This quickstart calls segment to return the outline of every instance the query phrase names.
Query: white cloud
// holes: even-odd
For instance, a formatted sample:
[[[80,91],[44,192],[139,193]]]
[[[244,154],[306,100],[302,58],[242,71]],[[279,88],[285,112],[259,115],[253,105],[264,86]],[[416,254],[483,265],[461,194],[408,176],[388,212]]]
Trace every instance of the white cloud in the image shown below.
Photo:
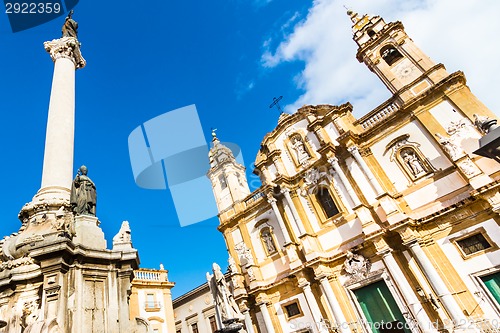
[[[445,64],[450,73],[459,70],[465,71],[471,91],[491,109],[498,114],[500,109],[500,97],[496,90],[498,84],[495,78],[500,71],[500,62],[498,58],[500,47],[498,35],[500,31],[500,22],[497,18],[497,14],[500,10],[500,2],[495,0],[473,1],[437,0],[412,0],[408,1],[388,0],[369,1],[353,0],[346,4],[361,14],[368,13],[381,16],[387,21],[402,21],[408,34],[422,50],[436,62]],[[293,31],[284,37],[274,51],[269,49],[271,42],[267,41],[262,58],[263,66],[271,68],[288,61],[303,61],[305,66],[295,82],[304,92],[295,102],[287,106],[287,111],[291,112],[305,104],[338,104],[349,100],[354,106],[354,113],[358,118],[389,98],[390,94],[380,80],[355,58],[357,47],[352,38],[351,23],[343,6],[344,2],[333,0],[315,0],[306,18],[295,24]]]

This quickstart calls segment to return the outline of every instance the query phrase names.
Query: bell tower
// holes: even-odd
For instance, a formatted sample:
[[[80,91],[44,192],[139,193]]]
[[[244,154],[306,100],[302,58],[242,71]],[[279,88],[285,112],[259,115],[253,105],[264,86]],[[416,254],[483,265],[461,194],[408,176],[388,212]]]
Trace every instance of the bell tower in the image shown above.
[[[214,130],[212,133],[212,147],[209,153],[210,170],[207,175],[211,182],[217,206],[219,213],[234,205],[235,202],[241,201],[250,194],[245,172],[245,167],[237,162],[231,150],[220,142],[216,135]]]
[[[357,57],[358,61],[363,63],[380,78],[392,94],[399,95],[404,102],[418,95],[448,76],[444,64],[436,64],[421,50],[405,32],[403,24],[399,21],[387,23],[379,16],[361,15],[349,9],[348,14],[352,22],[353,39],[358,45]]]

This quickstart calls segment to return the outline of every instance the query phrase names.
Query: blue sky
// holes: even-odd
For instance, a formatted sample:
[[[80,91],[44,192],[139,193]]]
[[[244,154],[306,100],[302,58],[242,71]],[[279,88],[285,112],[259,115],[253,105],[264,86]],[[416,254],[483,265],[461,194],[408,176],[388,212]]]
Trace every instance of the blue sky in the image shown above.
[[[351,39],[351,24],[342,5],[346,4],[361,13],[368,12],[382,15],[387,21],[402,20],[411,36],[435,61],[444,63],[450,72],[460,69],[466,73],[472,90],[495,112],[500,106],[495,78],[500,69],[497,61],[499,24],[494,15],[500,11],[500,5],[492,0],[482,2],[482,6],[452,0],[399,2],[395,0],[365,1],[234,0],[206,1],[168,1],[141,2],[123,1],[81,1],[75,8],[74,19],[79,22],[79,38],[88,66],[77,72],[75,158],[75,169],[82,164],[87,165],[98,190],[97,213],[109,245],[124,219],[130,222],[134,246],[138,249],[142,267],[157,268],[162,262],[176,285],[172,292],[177,296],[201,284],[214,261],[225,267],[227,263],[227,253],[222,235],[216,229],[217,219],[180,228],[169,191],[144,190],[135,185],[128,154],[127,139],[132,130],[146,121],[168,111],[195,103],[206,139],[210,141],[210,127],[217,127],[220,140],[237,143],[241,147],[250,179],[251,166],[263,137],[276,126],[278,112],[268,109],[273,97],[283,95],[283,104],[289,112],[306,103],[319,104],[352,101],[358,118],[389,97],[382,83],[355,59],[356,45]],[[0,166],[3,182],[0,204],[1,234],[6,235],[19,229],[17,215],[22,206],[31,199],[40,186],[46,121],[53,69],[52,61],[43,48],[43,42],[59,37],[64,17],[22,32],[11,33],[6,14],[0,14],[0,108],[3,113],[4,128],[0,133],[4,160]]]

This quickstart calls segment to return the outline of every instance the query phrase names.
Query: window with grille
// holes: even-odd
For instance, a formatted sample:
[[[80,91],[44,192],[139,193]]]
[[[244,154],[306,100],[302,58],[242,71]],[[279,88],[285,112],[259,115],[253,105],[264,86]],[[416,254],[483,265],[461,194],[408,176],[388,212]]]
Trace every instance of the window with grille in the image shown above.
[[[477,252],[491,248],[492,245],[488,242],[482,233],[475,234],[460,240],[457,240],[457,244],[458,244],[465,255],[470,255]]]

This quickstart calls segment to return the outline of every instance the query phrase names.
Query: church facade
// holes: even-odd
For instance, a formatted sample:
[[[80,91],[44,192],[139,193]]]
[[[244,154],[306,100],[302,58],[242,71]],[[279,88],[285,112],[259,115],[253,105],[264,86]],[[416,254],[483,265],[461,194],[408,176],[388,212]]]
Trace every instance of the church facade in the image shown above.
[[[212,183],[220,220],[219,228],[225,239],[230,254],[229,265],[235,298],[242,312],[251,314],[251,325],[246,325],[248,333],[326,332],[330,331],[351,332],[497,332],[499,328],[500,298],[500,231],[500,167],[495,160],[475,155],[484,120],[496,118],[470,91],[463,72],[448,73],[443,64],[433,62],[407,35],[401,22],[386,23],[381,17],[362,15],[349,11],[353,26],[353,39],[358,44],[357,58],[385,84],[393,96],[360,119],[353,117],[351,104],[304,106],[292,114],[282,114],[275,129],[264,137],[256,159],[254,173],[260,177],[262,186],[250,193],[243,166],[237,163],[230,149],[224,146],[215,135],[209,157],[211,166],[208,175]]]

